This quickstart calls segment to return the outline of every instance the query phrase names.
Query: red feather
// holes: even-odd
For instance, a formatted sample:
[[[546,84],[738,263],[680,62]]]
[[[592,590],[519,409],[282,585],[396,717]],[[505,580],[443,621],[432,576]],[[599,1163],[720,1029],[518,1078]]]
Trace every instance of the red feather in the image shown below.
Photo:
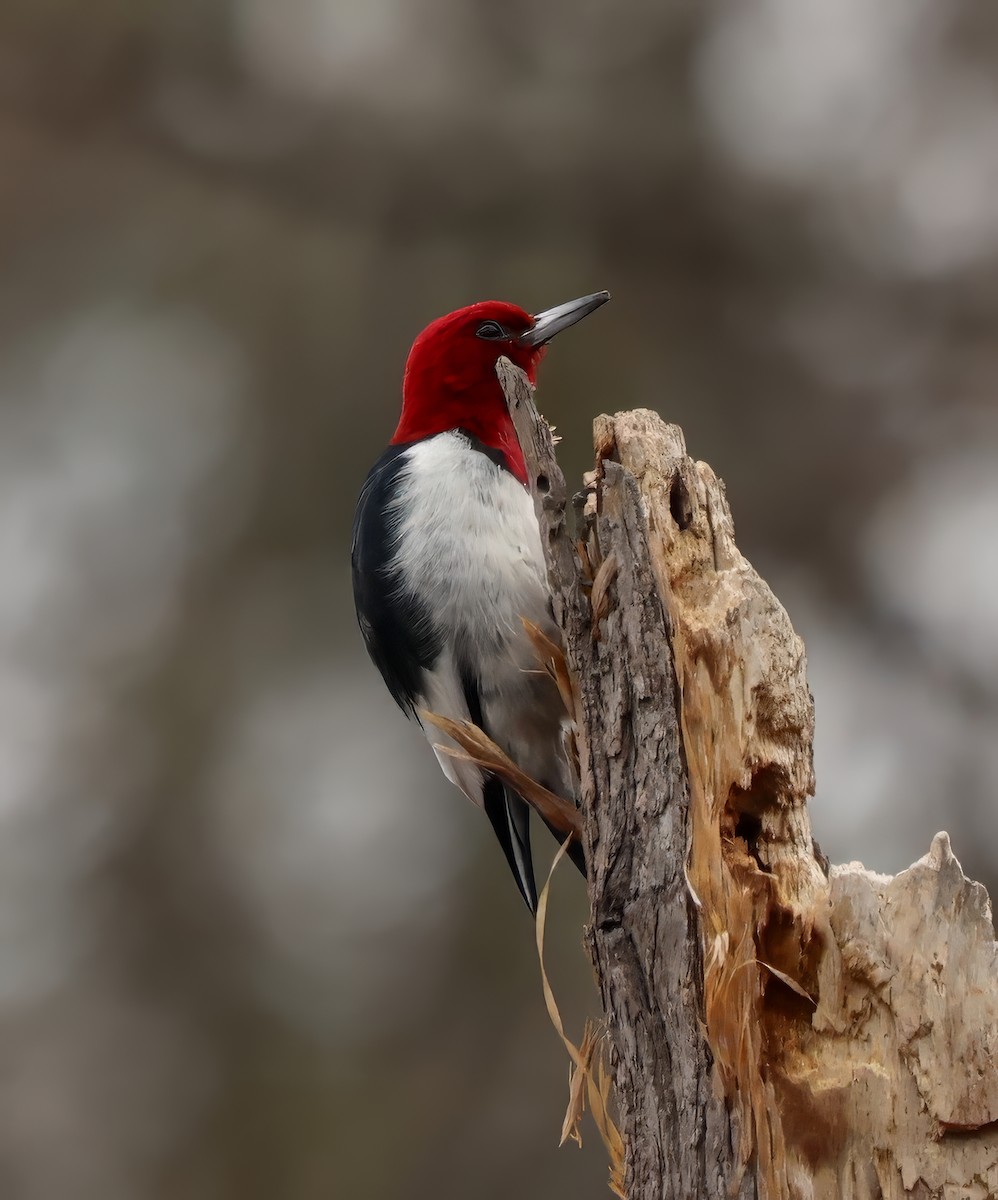
[[[522,368],[534,383],[537,366],[545,350],[522,345],[515,336],[533,327],[533,318],[517,305],[487,300],[459,310],[433,321],[416,339],[409,354],[403,384],[403,406],[399,423],[391,442],[395,444],[417,441],[457,427],[468,431],[486,445],[502,453],[513,475],[526,485],[527,478],[525,463],[494,368],[499,357],[503,355]],[[514,335],[505,341],[486,340],[475,335],[482,321],[495,321]]]

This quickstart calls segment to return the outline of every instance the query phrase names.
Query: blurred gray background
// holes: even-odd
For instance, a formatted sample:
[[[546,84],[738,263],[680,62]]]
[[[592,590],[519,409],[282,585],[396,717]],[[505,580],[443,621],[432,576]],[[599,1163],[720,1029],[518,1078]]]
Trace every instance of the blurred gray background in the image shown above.
[[[606,286],[613,304],[556,343],[541,373],[540,405],[558,425],[570,477],[585,469],[595,413],[643,404],[684,425],[690,448],[726,479],[742,548],[775,587],[807,642],[818,721],[815,832],[829,856],[894,872],[926,851],[933,832],[946,827],[969,874],[998,884],[998,620],[998,7],[922,0],[506,0],[2,0],[0,31],[0,1195],[7,1200],[247,1200],[600,1197],[607,1194],[600,1146],[556,1150],[568,1064],[543,1011],[530,924],[484,821],[443,779],[418,733],[400,716],[360,647],[349,594],[348,529],[361,478],[394,429],[402,365],[412,337],[435,315],[480,298],[506,298],[533,310]],[[549,932],[551,970],[572,1030],[595,1005],[580,941],[583,889],[567,870],[559,880]]]

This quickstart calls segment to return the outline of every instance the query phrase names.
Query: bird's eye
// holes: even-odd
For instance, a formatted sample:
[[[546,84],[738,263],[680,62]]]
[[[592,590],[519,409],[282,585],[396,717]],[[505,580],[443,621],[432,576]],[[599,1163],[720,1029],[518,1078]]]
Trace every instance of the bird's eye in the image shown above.
[[[503,340],[508,336],[505,330],[497,322],[489,320],[482,323],[476,330],[476,336],[488,340]]]

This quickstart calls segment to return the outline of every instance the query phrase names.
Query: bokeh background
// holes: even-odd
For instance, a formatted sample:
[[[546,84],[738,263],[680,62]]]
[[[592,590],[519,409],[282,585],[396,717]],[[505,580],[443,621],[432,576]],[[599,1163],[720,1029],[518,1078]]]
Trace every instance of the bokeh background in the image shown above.
[[[946,827],[969,874],[998,884],[998,403],[998,7],[922,0],[505,0],[2,0],[0,35],[0,1195],[6,1200],[403,1200],[606,1195],[600,1147],[556,1149],[568,1064],[543,1011],[530,925],[484,822],[443,780],[417,732],[402,719],[363,653],[349,599],[349,521],[362,477],[393,429],[409,341],[432,316],[480,298],[508,298],[534,310],[607,286],[614,302],[556,344],[542,371],[541,404],[562,432],[565,468],[579,478],[597,411],[646,404],[684,425],[690,448],[726,478],[742,547],[776,588],[807,642],[818,719],[815,833],[830,856],[894,872],[917,858]],[[551,972],[572,1029],[595,1007],[580,939],[582,886],[565,871],[549,929]]]

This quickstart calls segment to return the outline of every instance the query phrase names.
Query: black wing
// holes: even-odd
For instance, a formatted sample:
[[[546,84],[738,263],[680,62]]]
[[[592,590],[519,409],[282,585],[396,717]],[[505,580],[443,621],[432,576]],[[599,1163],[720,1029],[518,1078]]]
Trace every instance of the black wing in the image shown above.
[[[423,673],[435,662],[441,646],[428,609],[416,595],[404,588],[392,565],[398,516],[389,510],[401,475],[405,472],[407,444],[390,446],[370,471],[360,494],[354,521],[351,556],[355,605],[360,628],[370,657],[382,675],[392,695],[407,716],[415,716],[416,701],[423,691]]]

